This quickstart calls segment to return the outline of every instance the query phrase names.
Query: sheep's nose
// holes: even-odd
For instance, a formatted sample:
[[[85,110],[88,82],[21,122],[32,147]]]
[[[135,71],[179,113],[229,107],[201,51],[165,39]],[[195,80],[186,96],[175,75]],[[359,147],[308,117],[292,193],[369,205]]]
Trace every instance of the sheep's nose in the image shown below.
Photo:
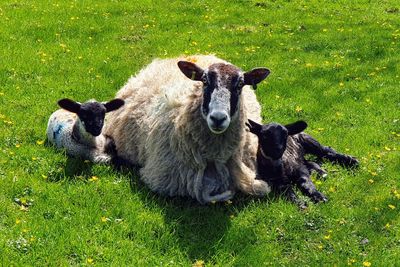
[[[210,118],[212,121],[215,127],[218,127],[222,125],[224,121],[228,118],[227,114],[224,112],[219,111],[215,111],[210,114]]]

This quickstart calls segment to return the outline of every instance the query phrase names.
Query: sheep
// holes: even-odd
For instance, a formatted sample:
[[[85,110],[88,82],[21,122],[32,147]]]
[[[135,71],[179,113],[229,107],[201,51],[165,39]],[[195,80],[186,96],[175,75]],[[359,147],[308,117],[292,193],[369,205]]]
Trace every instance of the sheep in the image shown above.
[[[245,131],[245,123],[248,118],[261,122],[260,106],[254,93],[248,85],[255,86],[267,77],[271,71],[265,68],[257,68],[244,73],[237,67],[214,56],[197,55],[189,58],[157,59],[129,80],[127,84],[117,93],[116,97],[124,99],[126,103],[125,108],[108,115],[104,133],[114,139],[118,156],[136,166],[140,166],[140,177],[152,191],[168,196],[189,196],[201,203],[230,200],[237,190],[262,197],[271,191],[267,182],[256,180],[256,168],[257,138]]]
[[[259,146],[257,155],[258,169],[259,176],[272,185],[272,190],[278,193],[283,193],[286,198],[295,203],[302,209],[306,208],[306,204],[298,199],[290,184],[296,184],[301,191],[310,198],[315,203],[328,201],[326,196],[317,190],[310,177],[311,171],[316,171],[321,177],[327,174],[317,163],[309,161],[304,158],[305,154],[310,154],[314,155],[320,159],[325,159],[349,167],[356,167],[359,163],[357,159],[351,156],[338,153],[333,149],[322,145],[311,136],[303,132],[307,128],[307,123],[303,121],[299,121],[284,126],[276,123],[270,123],[265,125],[261,125],[249,119],[247,125],[251,133],[255,134],[259,140]]]
[[[106,103],[102,103],[92,100],[82,104],[66,98],[58,101],[58,105],[62,108],[54,112],[49,119],[47,129],[47,137],[48,141],[57,147],[66,149],[67,155],[81,157],[97,163],[105,163],[110,162],[112,156],[105,152],[107,144],[106,137],[101,134],[104,122],[105,113],[113,111],[124,105],[124,100],[116,99],[110,101]]]

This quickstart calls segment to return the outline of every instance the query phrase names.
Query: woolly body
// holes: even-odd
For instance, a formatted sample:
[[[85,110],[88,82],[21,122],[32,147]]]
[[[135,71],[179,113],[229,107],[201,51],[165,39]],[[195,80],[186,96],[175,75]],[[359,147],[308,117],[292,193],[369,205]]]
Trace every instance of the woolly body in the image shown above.
[[[185,58],[177,59],[155,60],[135,77],[131,78],[125,86],[117,93],[117,97],[124,99],[126,103],[124,108],[117,111],[107,117],[104,133],[114,139],[118,155],[131,163],[142,167],[140,172],[141,178],[153,191],[170,196],[190,196],[202,203],[207,202],[202,195],[204,181],[211,179],[222,185],[219,192],[232,191],[225,199],[229,199],[237,189],[249,194],[264,195],[270,191],[268,184],[260,180],[255,180],[256,158],[258,142],[256,137],[245,131],[245,121],[249,118],[255,121],[261,121],[259,104],[254,93],[249,86],[243,87],[239,102],[239,110],[226,131],[217,135],[211,132],[201,114],[202,92],[202,83],[191,80],[184,76],[177,66],[177,62]],[[198,66],[205,68],[215,63],[228,63],[213,56],[194,56],[189,59],[195,61]]]
[[[120,99],[115,99],[105,103],[100,103],[94,100],[91,100],[83,104],[74,101],[69,99],[62,99],[57,103],[64,109],[59,109],[52,114],[49,119],[47,129],[47,137],[49,142],[53,144],[58,148],[64,148],[70,156],[78,156],[92,161],[101,163],[110,161],[112,157],[105,152],[107,144],[106,139],[101,133],[105,117],[105,113],[117,109],[123,105],[124,101]]]

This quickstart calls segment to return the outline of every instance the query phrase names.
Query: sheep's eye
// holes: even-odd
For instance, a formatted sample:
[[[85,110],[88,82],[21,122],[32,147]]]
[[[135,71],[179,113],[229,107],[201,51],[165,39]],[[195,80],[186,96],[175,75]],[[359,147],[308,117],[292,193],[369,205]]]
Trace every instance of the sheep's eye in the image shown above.
[[[243,80],[239,80],[237,87],[240,88],[241,88],[245,85],[244,84]]]
[[[205,76],[203,76],[202,79],[202,83],[205,85],[209,84],[208,83],[207,77]]]

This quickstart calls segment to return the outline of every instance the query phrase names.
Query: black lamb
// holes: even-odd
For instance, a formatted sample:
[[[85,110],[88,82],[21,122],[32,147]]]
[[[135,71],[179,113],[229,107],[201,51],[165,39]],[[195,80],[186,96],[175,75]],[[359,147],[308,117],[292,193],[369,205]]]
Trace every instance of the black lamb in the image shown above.
[[[292,187],[292,184],[297,185],[301,192],[309,197],[315,203],[328,201],[326,196],[317,190],[310,177],[312,171],[316,171],[318,175],[325,176],[326,172],[316,163],[305,159],[305,154],[311,154],[317,157],[319,160],[326,159],[332,162],[341,164],[346,167],[356,167],[359,163],[357,159],[351,156],[338,153],[330,147],[324,146],[312,137],[302,131],[307,128],[307,123],[303,121],[299,121],[284,126],[276,123],[270,123],[265,125],[261,125],[249,119],[247,125],[252,133],[258,136],[259,142],[259,146],[257,155],[258,173],[261,179],[272,185],[272,191],[283,195],[291,201],[297,204],[301,208],[306,208],[306,204],[298,198]]]

